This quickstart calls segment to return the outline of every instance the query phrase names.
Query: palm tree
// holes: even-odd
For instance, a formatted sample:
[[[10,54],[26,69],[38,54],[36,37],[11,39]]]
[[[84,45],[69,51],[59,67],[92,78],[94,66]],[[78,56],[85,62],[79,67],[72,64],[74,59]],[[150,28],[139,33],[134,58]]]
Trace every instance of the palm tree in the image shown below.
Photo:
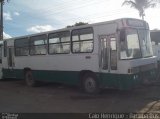
[[[3,38],[3,7],[5,0],[1,0],[0,1],[0,15],[1,13],[0,18],[0,40],[4,39]],[[9,0],[7,0],[5,1],[9,2]]]
[[[4,5],[5,1],[9,2],[11,0],[0,0],[0,3],[3,3]]]
[[[160,2],[160,0],[126,0],[122,3],[122,7],[124,5],[130,5],[131,8],[134,8],[139,11],[139,15],[144,21],[145,11],[148,7],[149,8],[153,8],[158,4],[156,3]]]

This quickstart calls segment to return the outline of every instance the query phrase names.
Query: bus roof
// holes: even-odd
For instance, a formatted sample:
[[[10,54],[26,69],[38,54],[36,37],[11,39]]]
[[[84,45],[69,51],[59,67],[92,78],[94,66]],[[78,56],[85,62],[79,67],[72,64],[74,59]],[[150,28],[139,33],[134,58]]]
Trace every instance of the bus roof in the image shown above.
[[[65,28],[49,31],[43,32],[32,34],[21,36],[11,38],[7,39],[4,40],[18,39],[26,37],[29,37],[43,34],[47,34],[55,32],[59,32],[67,30],[71,30],[76,29],[90,27],[100,25],[107,24],[116,23],[123,20],[127,19],[131,19],[135,20],[144,21],[140,19],[130,18],[119,18],[121,19],[117,19],[103,22],[96,23],[83,25],[70,27],[69,28]]]

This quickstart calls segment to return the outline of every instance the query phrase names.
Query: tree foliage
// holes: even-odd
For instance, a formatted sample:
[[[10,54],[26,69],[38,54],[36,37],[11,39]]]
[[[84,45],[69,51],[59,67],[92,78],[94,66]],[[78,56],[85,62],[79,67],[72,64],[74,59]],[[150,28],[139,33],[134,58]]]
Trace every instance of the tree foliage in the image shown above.
[[[8,2],[11,0],[0,0],[0,2],[6,3],[5,2],[5,1]]]
[[[77,22],[73,25],[68,25],[67,28],[74,27],[75,26],[79,26],[88,24],[89,23],[81,22]]]
[[[122,7],[124,5],[129,5],[130,7],[135,9],[139,11],[139,15],[143,20],[145,15],[145,10],[148,8],[152,8],[156,7],[157,4],[160,3],[160,0],[126,0],[122,3]]]

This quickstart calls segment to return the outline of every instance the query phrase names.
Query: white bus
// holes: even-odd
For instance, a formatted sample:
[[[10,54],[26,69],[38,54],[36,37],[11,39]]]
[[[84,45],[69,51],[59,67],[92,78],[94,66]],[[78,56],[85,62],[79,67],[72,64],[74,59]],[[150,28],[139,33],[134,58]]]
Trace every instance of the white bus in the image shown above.
[[[38,81],[55,82],[67,84],[80,86],[88,93],[95,93],[99,91],[99,89],[105,88],[130,89],[142,82],[143,75],[150,79],[154,79],[154,73],[157,65],[155,56],[153,56],[152,46],[150,38],[150,33],[148,24],[144,21],[136,19],[126,18],[111,21],[74,27],[36,34],[14,38],[8,39],[4,41],[2,57],[3,65],[3,78],[20,78],[26,80],[27,85],[31,86],[35,86]]]

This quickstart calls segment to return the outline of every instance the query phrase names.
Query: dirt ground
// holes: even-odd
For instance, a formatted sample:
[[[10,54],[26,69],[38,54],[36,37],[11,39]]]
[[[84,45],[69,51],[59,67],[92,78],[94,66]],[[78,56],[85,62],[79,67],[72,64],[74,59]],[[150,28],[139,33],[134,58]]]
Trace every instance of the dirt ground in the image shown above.
[[[160,83],[155,83],[145,86],[139,87],[131,91],[123,91],[107,89],[103,90],[100,94],[96,95],[90,95],[82,93],[78,88],[63,85],[55,84],[47,84],[40,87],[33,88],[29,87],[26,86],[23,81],[15,80],[14,81],[10,79],[5,81],[0,81],[0,112],[6,112],[15,113],[19,112],[26,113],[62,113],[80,113],[103,112],[108,112],[106,113],[114,112],[118,113],[125,112],[143,112],[141,113],[151,112],[160,113]]]

